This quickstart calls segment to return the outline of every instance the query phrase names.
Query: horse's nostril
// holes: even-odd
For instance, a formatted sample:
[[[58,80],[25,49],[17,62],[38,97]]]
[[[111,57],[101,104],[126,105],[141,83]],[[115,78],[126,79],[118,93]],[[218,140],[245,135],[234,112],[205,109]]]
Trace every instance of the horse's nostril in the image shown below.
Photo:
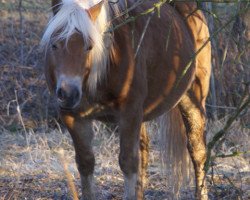
[[[61,101],[65,101],[67,97],[66,92],[61,88],[60,87],[57,91],[57,98]]]
[[[80,90],[77,87],[73,86],[70,86],[66,87],[61,87],[57,89],[56,93],[59,105],[60,105],[60,107],[69,109],[73,108],[79,103],[81,96]]]

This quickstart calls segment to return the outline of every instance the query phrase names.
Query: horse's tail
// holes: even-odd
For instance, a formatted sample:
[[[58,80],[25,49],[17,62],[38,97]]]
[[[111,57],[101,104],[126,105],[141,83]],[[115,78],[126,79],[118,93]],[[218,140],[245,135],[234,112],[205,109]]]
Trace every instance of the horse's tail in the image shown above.
[[[161,158],[163,166],[164,172],[167,176],[167,186],[170,190],[173,196],[172,199],[178,199],[180,194],[180,188],[187,185],[190,185],[192,175],[190,175],[192,167],[191,166],[191,159],[189,158],[189,154],[187,148],[187,143],[186,132],[183,120],[180,112],[178,106],[177,106],[171,110],[163,115],[158,119],[159,127],[159,137],[160,135],[159,141],[161,152]]]

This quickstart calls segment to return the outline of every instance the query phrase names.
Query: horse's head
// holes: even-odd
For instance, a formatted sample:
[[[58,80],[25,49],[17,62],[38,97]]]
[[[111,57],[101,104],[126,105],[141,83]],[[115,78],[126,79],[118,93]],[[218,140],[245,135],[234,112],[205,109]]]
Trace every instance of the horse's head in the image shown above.
[[[90,52],[92,48],[91,44],[86,44],[79,33],[74,33],[69,39],[66,46],[66,41],[59,41],[50,45],[47,53],[46,64],[46,68],[47,80],[51,87],[52,91],[56,96],[60,107],[69,109],[76,107],[79,103],[81,99],[82,93],[83,87],[82,89],[84,79],[86,79],[89,74],[90,64],[89,66]],[[52,80],[54,83],[50,84]]]
[[[73,0],[61,0],[56,10],[54,6],[54,16],[49,23],[41,42],[46,52],[46,56],[45,71],[46,77],[50,90],[56,95],[59,106],[64,109],[73,109],[77,107],[81,101],[84,92],[90,93],[95,91],[97,82],[103,76],[103,72],[106,64],[106,51],[103,42],[103,29],[104,25],[99,23],[103,20],[107,19],[100,16],[103,3],[101,2],[89,8],[85,4],[81,3],[87,1]],[[103,18],[101,20],[97,21],[98,16]]]

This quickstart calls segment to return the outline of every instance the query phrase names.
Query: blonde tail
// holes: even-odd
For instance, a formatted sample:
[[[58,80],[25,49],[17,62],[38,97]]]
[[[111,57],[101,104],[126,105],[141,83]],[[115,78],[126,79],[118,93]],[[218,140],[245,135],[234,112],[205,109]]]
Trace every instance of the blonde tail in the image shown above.
[[[161,159],[163,166],[164,171],[167,176],[167,185],[170,190],[172,194],[172,199],[179,199],[180,195],[180,191],[181,187],[185,186],[190,185],[192,175],[190,175],[192,167],[191,166],[191,160],[188,153],[187,144],[186,132],[183,120],[180,112],[178,107],[176,107],[171,110],[158,118],[159,130],[159,137],[160,135],[159,141],[161,152]]]

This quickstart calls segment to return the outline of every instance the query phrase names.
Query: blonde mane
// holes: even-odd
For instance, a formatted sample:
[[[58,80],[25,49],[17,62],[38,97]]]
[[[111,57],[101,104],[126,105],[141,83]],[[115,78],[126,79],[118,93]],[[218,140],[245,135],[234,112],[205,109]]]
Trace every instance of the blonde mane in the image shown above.
[[[99,81],[106,77],[107,71],[108,51],[105,47],[104,42],[104,34],[108,29],[110,25],[108,5],[105,3],[102,8],[100,13],[95,22],[91,21],[91,20],[86,10],[101,1],[99,0],[63,0],[59,5],[60,9],[57,14],[52,17],[48,24],[45,32],[42,38],[41,43],[42,48],[46,50],[49,46],[49,45],[62,40],[67,42],[72,35],[77,32],[81,33],[86,44],[88,45],[90,39],[93,43],[93,49],[91,50],[92,62],[92,66],[89,77],[87,82],[90,93],[95,93],[98,81]]]

